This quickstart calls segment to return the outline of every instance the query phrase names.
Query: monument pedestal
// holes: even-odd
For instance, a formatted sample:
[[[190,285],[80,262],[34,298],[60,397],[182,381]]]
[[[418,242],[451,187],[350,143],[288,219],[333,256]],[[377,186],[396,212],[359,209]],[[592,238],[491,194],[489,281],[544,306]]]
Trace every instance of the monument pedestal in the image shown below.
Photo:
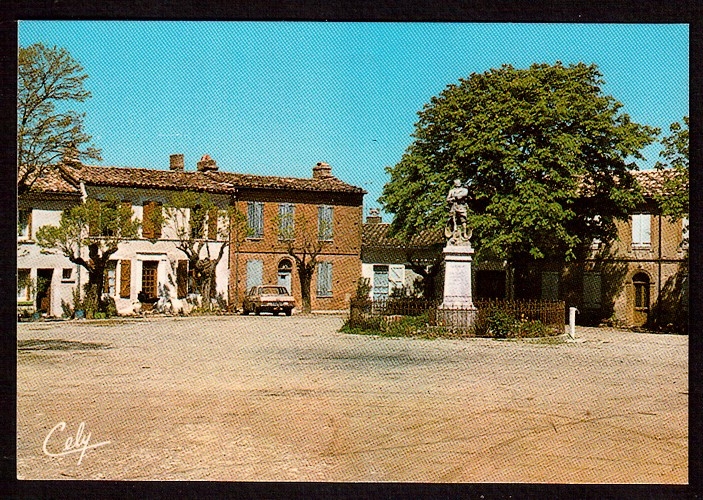
[[[463,245],[455,245],[449,244],[443,249],[445,267],[444,278],[444,288],[443,301],[437,312],[437,321],[440,326],[470,328],[475,320],[477,310],[473,304],[472,297],[472,274],[471,267],[474,250],[468,242]]]

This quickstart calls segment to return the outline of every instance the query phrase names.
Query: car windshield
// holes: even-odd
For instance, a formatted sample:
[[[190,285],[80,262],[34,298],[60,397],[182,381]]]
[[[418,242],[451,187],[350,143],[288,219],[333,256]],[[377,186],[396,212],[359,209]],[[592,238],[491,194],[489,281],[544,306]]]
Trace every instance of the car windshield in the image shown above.
[[[287,295],[288,293],[285,287],[273,286],[269,287],[262,287],[260,290],[260,294],[263,295]]]

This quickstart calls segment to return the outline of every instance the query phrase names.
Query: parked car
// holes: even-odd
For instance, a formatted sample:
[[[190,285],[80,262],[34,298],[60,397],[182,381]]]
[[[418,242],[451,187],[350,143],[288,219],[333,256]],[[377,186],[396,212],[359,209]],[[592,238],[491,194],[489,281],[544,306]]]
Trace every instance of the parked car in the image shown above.
[[[252,312],[258,315],[262,312],[269,312],[276,314],[283,312],[288,316],[290,316],[295,305],[295,300],[284,286],[268,285],[262,285],[250,288],[243,300],[242,309],[242,314],[246,315]]]

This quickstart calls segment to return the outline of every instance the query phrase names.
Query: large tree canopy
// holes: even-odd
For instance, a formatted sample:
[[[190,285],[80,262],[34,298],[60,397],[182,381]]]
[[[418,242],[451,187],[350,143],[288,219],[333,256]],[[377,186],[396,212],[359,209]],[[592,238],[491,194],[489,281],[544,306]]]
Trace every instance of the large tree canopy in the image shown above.
[[[386,168],[391,177],[380,200],[387,211],[395,214],[393,229],[401,234],[410,235],[423,228],[444,226],[448,213],[445,197],[455,178],[469,184],[468,220],[479,255],[490,255],[504,259],[553,257],[574,258],[578,250],[595,238],[606,240],[615,234],[614,218],[623,217],[641,198],[628,169],[635,169],[632,159],[642,158],[640,150],[653,141],[659,131],[654,128],[634,123],[621,109],[621,104],[601,91],[602,77],[595,65],[580,64],[565,66],[558,62],[554,65],[536,64],[527,69],[516,69],[508,65],[469,77],[449,86],[420,110],[413,141],[397,165]]]
[[[683,217],[688,217],[689,211],[689,117],[685,116],[682,123],[674,122],[670,127],[670,135],[662,139],[663,149],[660,155],[664,161],[657,162],[656,168],[660,170],[671,169],[671,175],[665,178],[662,193],[656,197],[663,213],[671,219],[679,219]]]
[[[18,55],[17,145],[18,149],[18,194],[22,194],[28,190],[45,169],[68,151],[78,157],[74,159],[89,158],[100,159],[99,151],[92,147],[83,147],[92,139],[84,131],[84,115],[69,109],[67,104],[84,101],[90,97],[90,93],[84,88],[84,83],[88,76],[81,67],[64,48],[49,48],[38,42],[25,48],[20,47]]]

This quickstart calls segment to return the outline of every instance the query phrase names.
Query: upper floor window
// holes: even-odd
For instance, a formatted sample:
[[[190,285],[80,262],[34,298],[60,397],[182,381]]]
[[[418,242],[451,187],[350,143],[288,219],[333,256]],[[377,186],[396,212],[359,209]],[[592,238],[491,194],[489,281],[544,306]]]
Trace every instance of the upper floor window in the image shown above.
[[[258,239],[263,238],[264,230],[263,210],[264,206],[263,202],[248,202],[247,209],[247,221],[250,231],[250,238]]]
[[[634,214],[632,217],[632,248],[649,248],[651,245],[651,214]]]
[[[279,226],[278,231],[280,240],[292,240],[294,237],[294,204],[283,203],[279,205]]]
[[[148,201],[143,204],[142,231],[142,236],[146,239],[156,239],[161,238],[163,217],[162,212],[162,205],[160,202]]]
[[[682,240],[681,244],[682,248],[686,249],[688,248],[689,232],[689,219],[688,217],[684,217],[683,219],[682,217]]]
[[[333,238],[333,206],[323,205],[318,207],[318,239],[322,241],[331,241]]]
[[[208,222],[208,239],[213,240],[218,240],[219,218],[220,213],[217,207],[211,207],[208,212],[207,220]]]
[[[31,239],[32,234],[32,229],[31,225],[32,219],[32,210],[18,210],[18,239]]]
[[[191,233],[191,239],[204,239],[204,231],[205,215],[201,206],[197,205],[190,209],[190,218],[189,222]]]

